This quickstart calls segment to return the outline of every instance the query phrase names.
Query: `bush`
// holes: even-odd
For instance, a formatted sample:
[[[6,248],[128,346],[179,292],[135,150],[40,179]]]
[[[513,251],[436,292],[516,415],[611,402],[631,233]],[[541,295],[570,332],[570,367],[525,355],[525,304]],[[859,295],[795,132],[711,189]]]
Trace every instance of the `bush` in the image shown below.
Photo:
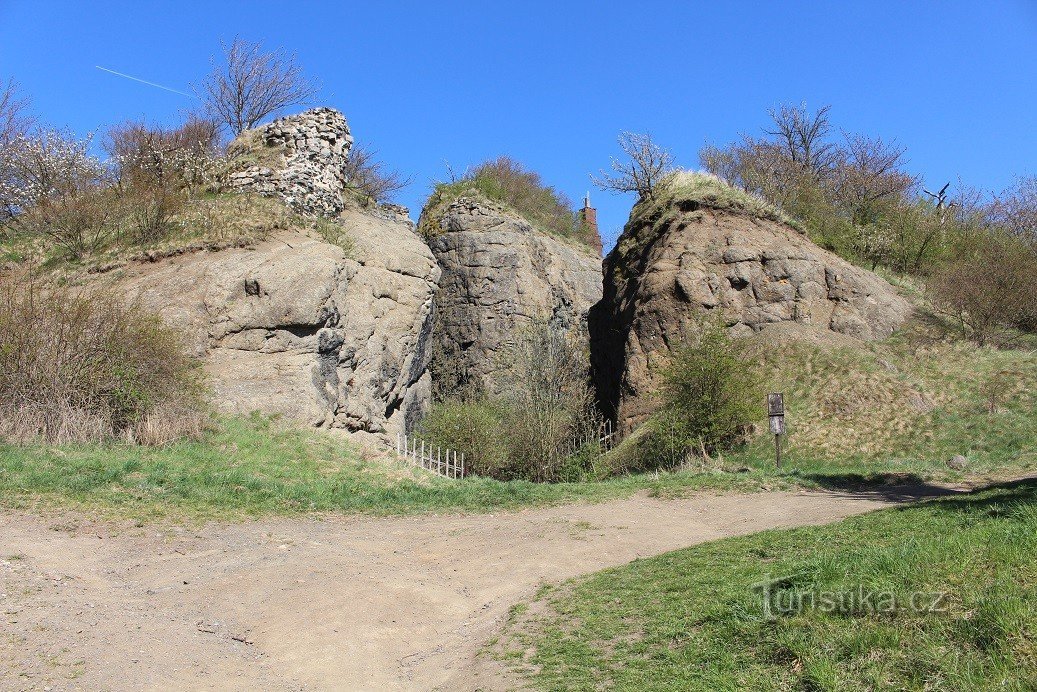
[[[465,453],[466,473],[498,478],[508,474],[508,450],[502,433],[504,412],[502,408],[485,399],[470,401],[446,401],[435,404],[421,422],[420,435],[433,444]]]
[[[0,202],[8,210],[14,223],[32,234],[46,237],[75,259],[101,246],[117,229],[116,199],[106,190],[110,180],[109,169],[89,152],[90,138],[79,139],[68,133],[49,130],[29,136],[19,137],[10,147],[3,178],[0,182]]]
[[[346,160],[344,172],[350,188],[363,204],[367,202],[383,203],[391,201],[395,193],[409,185],[411,181],[396,171],[390,169],[382,162],[377,160],[375,152],[355,143],[350,149]]]
[[[727,449],[746,439],[754,421],[761,417],[763,394],[757,361],[742,342],[732,340],[721,324],[703,324],[696,343],[675,350],[667,366],[662,369],[660,391],[661,407],[649,422],[649,449],[657,467],[681,466],[691,455],[710,454]]]
[[[545,321],[538,321],[523,330],[503,356],[499,386],[502,393],[494,397],[480,396],[468,401],[448,401],[436,404],[423,421],[420,434],[435,444],[464,452],[472,473],[491,476],[502,480],[519,479],[542,482],[576,479],[585,471],[591,459],[585,450],[597,447],[601,422],[594,407],[588,380],[586,353],[574,336],[553,327]]]
[[[201,386],[197,366],[184,351],[176,333],[139,308],[102,293],[76,293],[66,288],[42,289],[28,279],[8,283],[0,295],[0,437],[17,442],[40,438],[60,443],[121,437],[143,443],[160,443],[183,434],[200,432],[204,420],[200,412]]]
[[[466,194],[475,194],[506,205],[535,226],[546,232],[593,246],[596,239],[589,237],[590,230],[579,222],[571,201],[563,194],[543,182],[540,176],[509,157],[501,156],[494,160],[485,162],[455,181],[437,184],[422,214],[419,229],[427,238],[438,234],[439,216],[450,202]]]
[[[180,211],[198,188],[211,182],[218,164],[218,128],[215,123],[191,116],[182,126],[171,130],[149,126],[142,122],[129,122],[109,129],[104,145],[115,167],[116,186],[128,209],[128,219],[136,243],[148,243],[163,239],[172,231],[172,217]]]
[[[1034,292],[1034,283],[1037,279],[1037,254],[1021,239],[992,233],[975,237],[967,250],[935,271],[928,284],[928,290],[936,308],[954,318],[960,326],[963,338],[969,338],[981,345],[989,344],[1006,345],[1017,337],[1014,329],[1032,329],[1037,322],[1037,299]]]

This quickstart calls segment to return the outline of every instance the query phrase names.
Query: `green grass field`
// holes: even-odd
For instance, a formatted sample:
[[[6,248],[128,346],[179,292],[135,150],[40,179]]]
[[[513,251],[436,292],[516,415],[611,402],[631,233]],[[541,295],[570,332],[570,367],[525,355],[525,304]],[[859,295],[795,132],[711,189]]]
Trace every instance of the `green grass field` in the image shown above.
[[[714,542],[642,560],[542,591],[536,602],[515,607],[505,634],[490,650],[543,689],[702,690],[873,690],[878,689],[963,690],[981,689],[1032,690],[1037,686],[1037,479],[848,519],[829,526],[769,532]],[[760,583],[770,583],[769,616]]]
[[[643,488],[660,495],[703,487],[754,490],[766,482],[761,474],[703,474],[690,472],[626,477],[600,482],[541,484],[474,478],[450,480],[383,458],[367,458],[342,438],[323,432],[294,429],[257,417],[221,419],[218,428],[197,442],[184,442],[162,447],[145,447],[123,444],[0,446],[0,504],[10,507],[77,508],[101,516],[147,519],[163,517],[191,520],[248,518],[261,515],[324,512],[384,514],[460,511],[479,512],[582,500],[596,501],[627,495]]]

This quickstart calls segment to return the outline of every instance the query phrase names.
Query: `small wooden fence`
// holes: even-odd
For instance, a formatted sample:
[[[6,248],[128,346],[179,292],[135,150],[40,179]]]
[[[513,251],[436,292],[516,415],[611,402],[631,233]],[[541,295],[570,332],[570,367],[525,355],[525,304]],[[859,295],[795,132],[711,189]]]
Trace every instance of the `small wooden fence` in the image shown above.
[[[562,447],[563,452],[573,455],[589,446],[596,447],[601,454],[608,453],[615,445],[617,440],[615,431],[611,420],[606,420],[599,427],[596,435],[593,430],[584,437],[575,437],[569,440],[567,444],[563,442]]]
[[[409,463],[448,478],[462,478],[466,476],[465,457],[463,453],[433,445],[415,437],[400,433],[397,437],[395,449],[398,455],[407,459]],[[611,421],[605,421],[599,428],[596,435],[592,432],[586,439],[574,438],[568,445],[568,454],[572,455],[583,449],[588,445],[596,445],[599,453],[603,454],[611,450],[617,442],[617,436]]]
[[[406,458],[411,464],[425,469],[444,477],[457,479],[465,476],[465,461],[464,454],[451,450],[432,445],[401,432],[397,438],[396,452],[402,457]]]

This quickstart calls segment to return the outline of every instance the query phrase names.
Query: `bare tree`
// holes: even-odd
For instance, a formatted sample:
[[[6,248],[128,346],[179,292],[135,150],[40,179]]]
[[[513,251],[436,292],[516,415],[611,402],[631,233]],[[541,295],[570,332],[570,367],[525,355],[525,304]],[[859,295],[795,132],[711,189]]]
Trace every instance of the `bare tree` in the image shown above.
[[[976,237],[975,247],[938,269],[928,281],[928,288],[935,307],[958,322],[964,336],[981,344],[1009,345],[1020,337],[1012,327],[1032,328],[1037,322],[1037,304],[1032,293],[1032,279],[1037,273],[1037,257],[1030,248],[1016,237],[995,233]]]
[[[223,64],[214,64],[214,68],[199,90],[207,109],[213,118],[229,128],[234,136],[255,126],[266,117],[290,106],[302,104],[317,93],[317,87],[305,77],[293,54],[288,54],[283,51],[265,52],[260,44],[235,38],[229,46],[224,45]]]
[[[24,134],[31,127],[32,121],[26,112],[28,105],[28,99],[20,95],[17,84],[11,79],[4,85],[0,86],[0,146],[11,141],[20,134]]]
[[[377,202],[389,201],[395,193],[410,184],[411,180],[403,176],[397,171],[388,169],[383,162],[376,160],[376,152],[361,146],[355,145],[350,149],[345,165],[345,173],[350,187],[362,195],[370,198]]]
[[[837,148],[826,139],[831,129],[828,114],[831,106],[825,106],[813,113],[808,112],[805,103],[797,106],[783,104],[777,109],[772,109],[768,112],[774,123],[774,129],[764,131],[776,138],[781,143],[790,159],[796,164],[812,172],[821,178],[825,173],[838,159]]]
[[[1005,229],[1010,233],[1025,240],[1037,249],[1037,176],[1018,178],[1016,183],[996,197],[990,206],[988,214],[991,221]]]
[[[612,158],[611,167],[612,173],[601,170],[598,176],[590,176],[594,185],[603,190],[623,193],[628,192],[636,192],[640,199],[652,198],[658,182],[673,170],[673,158],[670,152],[656,144],[648,133],[621,132],[618,139],[619,144],[627,159],[623,161]]]
[[[865,224],[874,221],[877,212],[886,201],[898,201],[918,183],[917,179],[903,170],[904,149],[894,143],[888,143],[879,138],[844,132],[845,148],[835,148],[831,172],[834,197],[838,205],[847,211],[856,224]]]

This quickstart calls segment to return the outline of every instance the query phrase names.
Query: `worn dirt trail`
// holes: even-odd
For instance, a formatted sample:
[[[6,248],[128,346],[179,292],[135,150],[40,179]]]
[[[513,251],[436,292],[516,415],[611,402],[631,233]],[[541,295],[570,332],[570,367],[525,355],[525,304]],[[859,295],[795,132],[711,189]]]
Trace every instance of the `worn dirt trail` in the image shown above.
[[[43,517],[12,511],[0,511],[0,689],[435,689],[508,688],[508,682],[474,657],[498,629],[512,604],[534,592],[538,585],[700,542],[772,528],[824,523],[881,507],[905,497],[773,492],[745,495],[700,495],[669,501],[641,496],[594,505],[575,505],[502,514],[391,518],[339,517],[280,519],[199,528],[99,524],[73,514]]]

